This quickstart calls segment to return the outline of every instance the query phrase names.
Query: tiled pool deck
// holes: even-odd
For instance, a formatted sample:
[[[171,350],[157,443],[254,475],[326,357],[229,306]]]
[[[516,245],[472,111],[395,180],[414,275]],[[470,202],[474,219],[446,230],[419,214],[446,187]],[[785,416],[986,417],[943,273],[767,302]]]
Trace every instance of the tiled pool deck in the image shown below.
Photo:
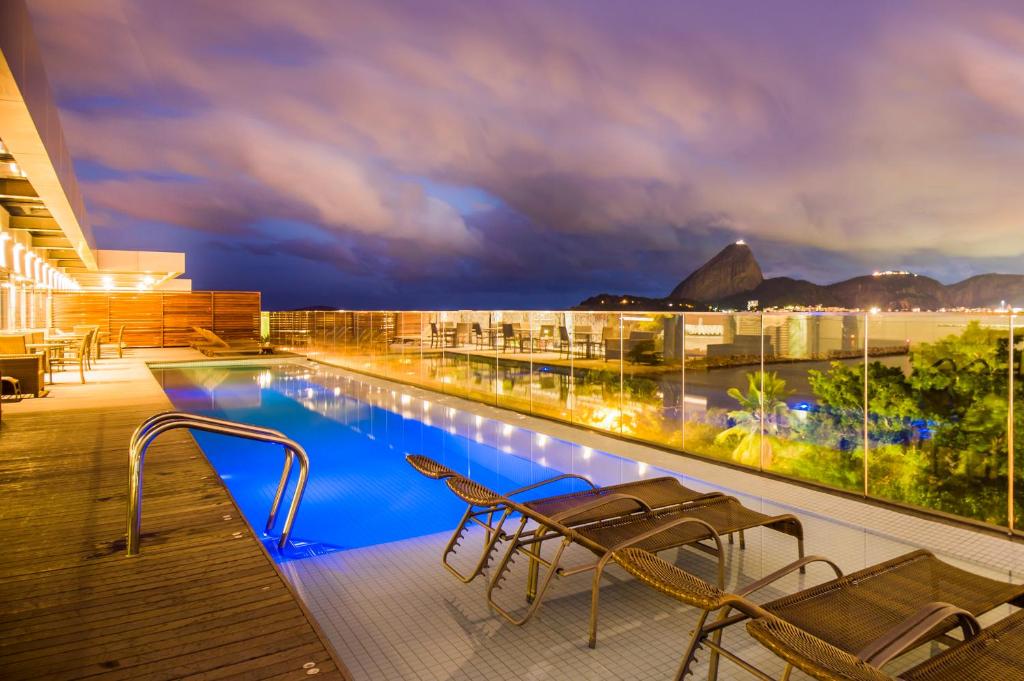
[[[439,557],[449,536],[440,534],[289,562],[282,566],[357,679],[671,679],[698,613],[641,585],[617,568],[609,571],[602,594],[600,639],[595,651],[586,646],[590,578],[584,575],[558,580],[537,618],[522,627],[511,626],[488,608],[482,579],[463,586],[442,568]],[[575,428],[352,373],[356,380],[445,406],[684,474],[705,484],[691,483],[700,490],[723,489],[739,495],[745,504],[766,513],[797,512],[805,526],[808,553],[829,556],[848,572],[923,547],[965,568],[996,578],[1021,581],[1015,570],[1024,547],[1005,538],[939,522],[676,455]],[[745,585],[794,559],[793,539],[765,529],[747,533],[747,549],[728,546],[727,585]],[[749,640],[741,626],[726,634],[726,644],[775,674],[783,672],[782,662]],[[805,576],[793,575],[759,596],[763,601],[824,580],[831,573],[817,565]],[[708,579],[714,579],[714,565],[708,556],[683,548],[675,557],[679,564]],[[736,666],[724,661],[719,678],[751,678]],[[501,591],[506,599],[523,592],[514,580]],[[1000,618],[1010,611],[1008,606],[989,614],[982,622]],[[706,653],[692,678],[705,678]],[[580,550],[581,563],[590,555]]]

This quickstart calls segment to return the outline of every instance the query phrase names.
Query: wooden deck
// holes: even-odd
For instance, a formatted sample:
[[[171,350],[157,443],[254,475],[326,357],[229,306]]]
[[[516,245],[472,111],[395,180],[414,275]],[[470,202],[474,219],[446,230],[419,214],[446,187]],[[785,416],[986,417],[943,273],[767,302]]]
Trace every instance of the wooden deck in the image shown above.
[[[142,555],[130,559],[123,555],[128,441],[133,428],[145,417],[170,404],[156,397],[127,407],[48,409],[33,408],[19,413],[18,405],[6,405],[0,430],[0,531],[5,546],[0,553],[0,679],[70,679],[96,676],[113,679],[292,679],[309,678],[350,679],[349,674],[333,657],[313,621],[267,555],[190,436],[178,430],[163,437],[151,447],[145,467]]]

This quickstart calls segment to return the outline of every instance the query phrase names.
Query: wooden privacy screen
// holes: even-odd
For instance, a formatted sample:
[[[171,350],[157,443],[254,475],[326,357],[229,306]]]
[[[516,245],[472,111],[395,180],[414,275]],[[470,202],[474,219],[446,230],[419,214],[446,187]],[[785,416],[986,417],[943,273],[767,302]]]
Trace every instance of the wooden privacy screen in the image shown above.
[[[101,330],[116,334],[121,324],[125,325],[125,343],[137,347],[167,347],[186,346],[194,334],[192,326],[208,328],[227,340],[253,339],[259,336],[260,292],[220,291],[166,292],[55,292],[52,297],[52,326],[68,331],[77,325],[98,325]]]

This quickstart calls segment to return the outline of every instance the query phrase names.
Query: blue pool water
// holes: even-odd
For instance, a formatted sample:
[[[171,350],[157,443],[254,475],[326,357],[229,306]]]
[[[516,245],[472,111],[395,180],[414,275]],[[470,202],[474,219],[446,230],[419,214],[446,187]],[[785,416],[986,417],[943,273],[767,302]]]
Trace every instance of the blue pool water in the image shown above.
[[[413,397],[396,386],[394,390],[371,386],[329,367],[303,363],[284,363],[276,365],[156,367],[152,370],[177,409],[275,428],[299,442],[310,455],[310,477],[292,534],[293,549],[283,557],[313,550],[348,549],[452,530],[465,507],[441,483],[421,476],[403,459],[407,453],[423,453],[495,490],[505,491],[565,472],[579,473],[602,485],[667,473],[644,465]],[[280,446],[251,442],[208,433],[196,433],[196,439],[254,529],[263,530],[283,464],[283,452]],[[545,486],[539,496],[579,489],[580,482],[565,481]],[[279,534],[286,511],[282,507],[276,530]]]

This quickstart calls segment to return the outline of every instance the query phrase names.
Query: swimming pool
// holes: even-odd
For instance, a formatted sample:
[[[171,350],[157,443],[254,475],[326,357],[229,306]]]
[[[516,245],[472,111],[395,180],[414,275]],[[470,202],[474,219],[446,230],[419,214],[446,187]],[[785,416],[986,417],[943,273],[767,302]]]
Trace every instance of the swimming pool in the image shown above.
[[[453,529],[465,507],[442,484],[419,475],[403,460],[407,453],[423,453],[495,490],[504,491],[565,472],[580,473],[600,485],[670,474],[663,470],[416,397],[397,386],[385,388],[323,365],[296,362],[270,365],[205,365],[153,367],[152,371],[177,409],[275,428],[304,445],[310,457],[310,480],[292,532],[291,546],[279,559],[323,551],[356,548]],[[279,446],[245,441],[208,433],[195,433],[197,441],[257,534],[262,530],[280,475],[282,456]],[[562,481],[543,488],[537,496],[577,490],[582,482]]]

